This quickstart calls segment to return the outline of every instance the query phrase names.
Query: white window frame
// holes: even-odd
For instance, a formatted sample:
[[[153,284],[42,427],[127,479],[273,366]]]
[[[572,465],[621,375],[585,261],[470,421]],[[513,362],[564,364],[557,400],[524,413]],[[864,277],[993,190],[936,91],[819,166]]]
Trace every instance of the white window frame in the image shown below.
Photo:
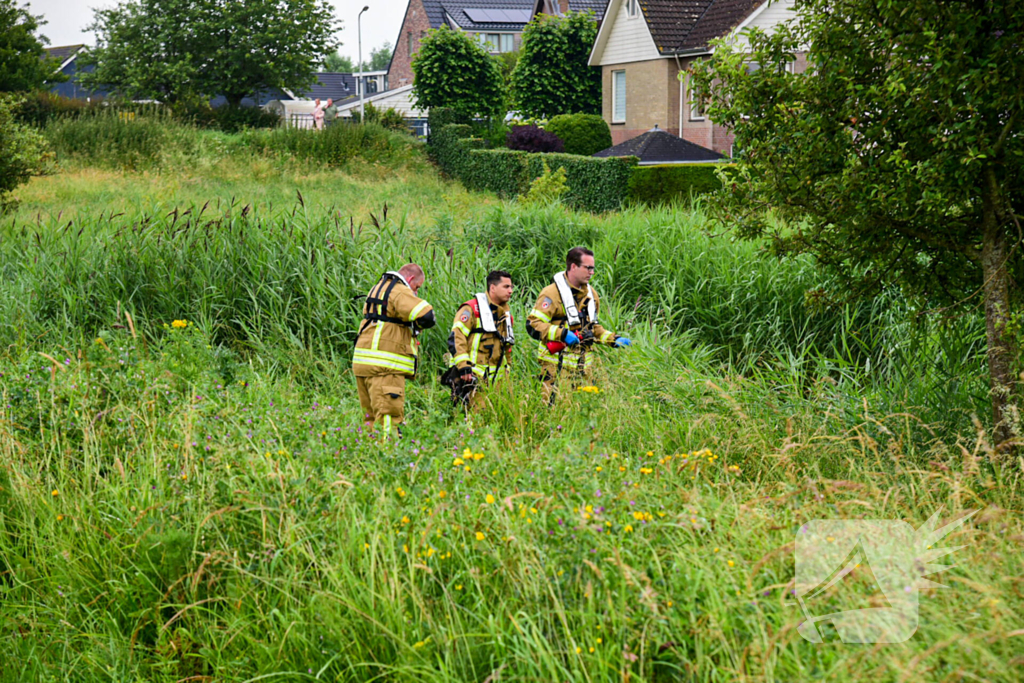
[[[633,19],[638,17],[640,15],[639,0],[625,0],[625,7],[627,18]]]
[[[612,81],[611,86],[612,97],[611,106],[611,123],[616,124],[624,124],[626,120],[626,111],[628,104],[626,101],[626,93],[623,93],[623,100],[624,104],[621,118],[617,116],[618,87],[617,86],[617,74],[623,74],[623,86],[625,86],[626,75],[626,71],[624,70],[615,70],[611,72],[611,77]]]

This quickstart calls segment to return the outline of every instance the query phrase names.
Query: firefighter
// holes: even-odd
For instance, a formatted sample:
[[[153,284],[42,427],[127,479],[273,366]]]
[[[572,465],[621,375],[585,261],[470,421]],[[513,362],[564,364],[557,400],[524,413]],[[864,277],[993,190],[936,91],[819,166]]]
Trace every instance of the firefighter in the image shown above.
[[[386,272],[368,294],[363,308],[364,320],[359,331],[353,358],[353,369],[365,422],[379,426],[386,439],[404,420],[405,379],[415,376],[419,343],[415,338],[420,331],[434,326],[436,322],[432,305],[415,295],[425,279],[421,266],[409,263],[398,270]]]
[[[442,383],[452,388],[454,402],[468,408],[476,409],[480,407],[480,389],[491,383],[502,373],[507,374],[509,367],[507,361],[514,342],[513,321],[509,306],[509,302],[513,292],[513,282],[509,273],[496,270],[489,273],[486,279],[486,293],[478,293],[457,310],[448,342],[448,346],[451,357],[448,370],[442,378]]]
[[[556,397],[558,379],[568,376],[575,385],[585,378],[593,362],[590,350],[595,343],[620,348],[631,344],[630,340],[603,328],[598,322],[599,298],[589,283],[595,270],[593,252],[585,247],[576,247],[569,250],[566,257],[566,270],[554,275],[553,282],[543,289],[528,317],[527,330],[529,335],[540,342],[538,357],[542,370],[541,379],[544,384],[544,398],[550,405]]]

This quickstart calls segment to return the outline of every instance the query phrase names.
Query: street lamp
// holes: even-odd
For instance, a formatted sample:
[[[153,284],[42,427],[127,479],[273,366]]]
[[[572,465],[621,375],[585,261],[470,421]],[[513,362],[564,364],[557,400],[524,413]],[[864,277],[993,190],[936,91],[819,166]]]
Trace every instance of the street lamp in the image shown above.
[[[365,124],[365,110],[363,101],[365,86],[363,79],[363,66],[361,52],[361,16],[369,9],[368,5],[364,7],[357,16],[358,55],[359,65],[359,79],[357,84],[359,92],[360,114],[360,122]]]

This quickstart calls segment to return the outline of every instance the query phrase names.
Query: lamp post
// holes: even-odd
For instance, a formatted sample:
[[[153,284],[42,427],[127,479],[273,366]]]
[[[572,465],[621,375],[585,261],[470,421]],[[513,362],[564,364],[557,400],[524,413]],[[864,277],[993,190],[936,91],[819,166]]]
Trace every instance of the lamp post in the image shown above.
[[[361,52],[361,16],[369,9],[368,5],[364,7],[357,16],[358,55],[359,65],[359,79],[357,83],[357,87],[359,91],[360,115],[360,122],[365,124],[365,109],[363,100],[364,96],[365,84],[363,80],[363,66]]]

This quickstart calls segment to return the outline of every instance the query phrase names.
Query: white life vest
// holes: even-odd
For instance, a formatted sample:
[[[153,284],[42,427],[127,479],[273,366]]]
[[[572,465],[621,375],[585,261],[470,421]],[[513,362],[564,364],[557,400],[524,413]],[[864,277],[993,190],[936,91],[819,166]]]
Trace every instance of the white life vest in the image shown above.
[[[475,296],[479,312],[480,326],[486,332],[493,333],[497,333],[497,329],[486,293],[477,293]],[[506,334],[504,341],[509,344],[514,343],[514,336],[511,315],[510,311],[505,312]]]
[[[554,275],[554,282],[559,293],[566,316],[569,327],[579,326],[581,322],[580,314],[572,294],[572,290],[567,280],[564,272],[559,272]],[[596,324],[597,320],[596,304],[592,289],[588,283],[587,288],[588,297],[586,301],[588,317],[590,322]]]

